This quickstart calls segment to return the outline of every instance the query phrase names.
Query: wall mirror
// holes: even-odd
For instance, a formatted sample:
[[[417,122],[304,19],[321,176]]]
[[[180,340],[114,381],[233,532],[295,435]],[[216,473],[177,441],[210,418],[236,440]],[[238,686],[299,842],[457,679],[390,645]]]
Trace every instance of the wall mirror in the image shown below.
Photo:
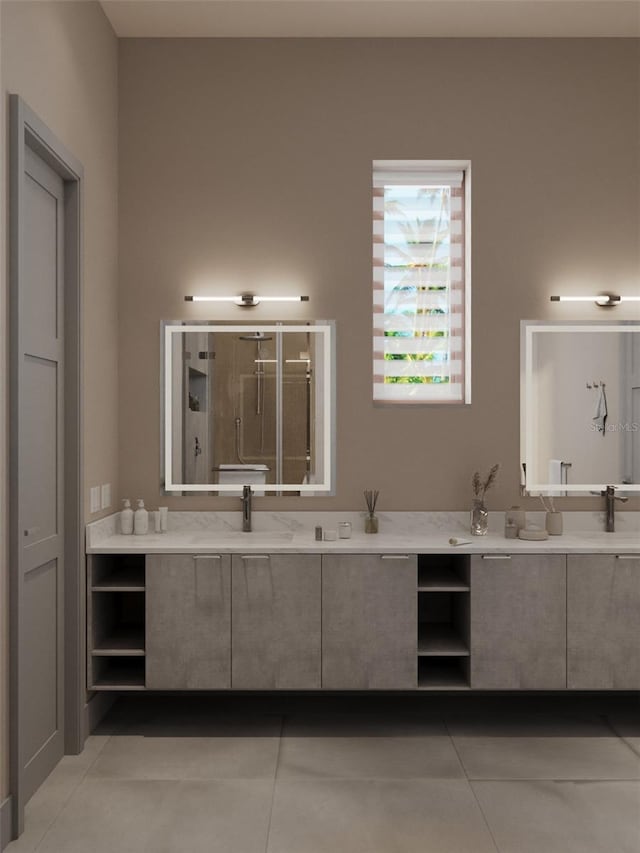
[[[589,494],[613,485],[623,493],[640,493],[640,322],[600,323],[541,323],[523,320],[521,332],[521,456],[526,470],[525,487],[529,493],[549,495]]]
[[[171,494],[204,493],[241,496],[243,485],[250,485],[254,495],[298,494],[302,496],[334,494],[335,484],[335,331],[333,321],[244,324],[220,322],[188,323],[176,321],[162,323],[162,435],[163,489]]]

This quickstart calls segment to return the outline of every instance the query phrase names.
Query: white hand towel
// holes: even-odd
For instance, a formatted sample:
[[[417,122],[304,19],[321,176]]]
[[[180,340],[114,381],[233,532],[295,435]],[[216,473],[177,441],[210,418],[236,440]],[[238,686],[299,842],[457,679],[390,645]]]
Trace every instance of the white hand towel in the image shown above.
[[[605,425],[608,413],[606,397],[604,388],[601,384],[599,388],[593,420],[596,424],[597,430],[605,435]]]
[[[548,459],[548,484],[559,485],[563,483],[562,476],[562,461],[558,459]],[[563,491],[550,491],[545,493],[551,496],[561,496],[566,493]]]

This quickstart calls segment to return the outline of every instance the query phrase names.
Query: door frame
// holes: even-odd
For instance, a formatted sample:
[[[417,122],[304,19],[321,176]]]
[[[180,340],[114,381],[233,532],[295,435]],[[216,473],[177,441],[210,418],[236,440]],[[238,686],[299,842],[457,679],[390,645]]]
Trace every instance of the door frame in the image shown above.
[[[83,468],[82,270],[83,167],[18,95],[9,95],[10,142],[9,213],[9,326],[10,349],[9,394],[10,409],[9,430],[9,529],[10,641],[9,748],[12,838],[23,832],[25,799],[20,758],[22,683],[21,679],[22,589],[18,580],[22,525],[19,515],[19,453],[20,441],[18,416],[21,386],[21,280],[23,272],[24,234],[24,175],[26,149],[30,149],[63,179],[64,187],[64,389],[64,561],[63,568],[64,602],[63,648],[64,664],[64,752],[75,755],[82,750],[85,737],[83,714],[85,694],[83,604],[85,593],[83,518],[84,497]]]

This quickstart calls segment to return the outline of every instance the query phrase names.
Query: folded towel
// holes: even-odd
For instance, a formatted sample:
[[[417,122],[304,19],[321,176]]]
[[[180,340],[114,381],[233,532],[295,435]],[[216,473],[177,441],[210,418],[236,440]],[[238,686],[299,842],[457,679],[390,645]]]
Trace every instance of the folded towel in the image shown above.
[[[593,420],[595,423],[598,431],[603,433],[603,437],[606,434],[605,429],[605,425],[608,413],[606,397],[604,388],[601,384],[599,388]]]

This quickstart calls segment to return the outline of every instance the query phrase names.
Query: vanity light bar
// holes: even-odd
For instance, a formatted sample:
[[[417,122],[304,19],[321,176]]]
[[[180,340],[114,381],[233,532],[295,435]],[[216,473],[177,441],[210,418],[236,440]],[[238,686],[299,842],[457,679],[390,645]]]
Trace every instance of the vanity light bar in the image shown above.
[[[249,307],[257,305],[263,302],[305,302],[309,301],[309,296],[260,296],[248,293],[231,296],[196,296],[190,295],[183,297],[186,302],[228,302],[233,303],[241,307]]]
[[[587,296],[551,296],[549,301],[556,302],[593,302],[601,307],[612,307],[622,302],[640,302],[640,296],[622,296],[614,294],[599,294]]]

